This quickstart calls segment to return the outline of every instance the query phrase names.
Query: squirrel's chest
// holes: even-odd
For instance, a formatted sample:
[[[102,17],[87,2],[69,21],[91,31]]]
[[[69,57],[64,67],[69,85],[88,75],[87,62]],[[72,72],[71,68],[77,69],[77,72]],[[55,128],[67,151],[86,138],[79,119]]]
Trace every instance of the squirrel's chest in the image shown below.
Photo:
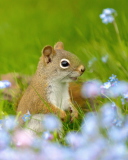
[[[69,95],[68,84],[64,83],[59,83],[55,82],[53,83],[49,83],[47,97],[49,102],[57,107],[62,109],[65,110],[69,107],[70,103],[69,104],[70,97]]]

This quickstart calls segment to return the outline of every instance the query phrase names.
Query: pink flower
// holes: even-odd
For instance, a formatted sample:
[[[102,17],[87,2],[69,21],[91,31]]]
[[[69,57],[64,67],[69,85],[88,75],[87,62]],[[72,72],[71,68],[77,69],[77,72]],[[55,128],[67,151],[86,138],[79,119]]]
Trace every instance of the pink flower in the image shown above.
[[[15,145],[24,147],[28,146],[32,146],[31,145],[33,141],[34,137],[30,132],[28,134],[26,130],[18,130],[14,133],[13,138],[13,140]]]
[[[98,81],[94,80],[96,81],[92,81],[84,83],[84,84],[82,88],[82,94],[83,96],[88,98],[93,97],[95,97],[101,94],[100,93],[101,88],[100,90],[101,83],[102,82]]]

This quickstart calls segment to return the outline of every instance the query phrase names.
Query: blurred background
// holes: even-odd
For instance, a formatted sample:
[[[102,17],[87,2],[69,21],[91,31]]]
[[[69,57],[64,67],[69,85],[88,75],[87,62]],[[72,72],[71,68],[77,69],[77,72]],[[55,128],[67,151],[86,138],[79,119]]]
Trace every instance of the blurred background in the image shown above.
[[[64,41],[65,49],[76,54],[84,63],[86,67],[86,72],[83,76],[83,80],[92,79],[99,79],[105,81],[112,74],[116,74],[119,79],[127,79],[128,77],[127,68],[128,70],[127,59],[128,31],[128,24],[127,20],[128,10],[127,11],[128,1],[126,0],[106,0],[108,1],[100,0],[64,0],[66,1],[58,0],[21,0],[0,0],[0,69],[0,74],[4,74],[10,72],[17,72],[31,75],[35,72],[38,61],[41,54],[42,48],[46,45],[54,45],[58,41]],[[118,17],[117,15],[116,20],[120,33],[120,37],[122,42],[122,47],[120,47],[114,28],[112,24],[103,24],[99,16],[104,8],[113,8],[117,11]]]

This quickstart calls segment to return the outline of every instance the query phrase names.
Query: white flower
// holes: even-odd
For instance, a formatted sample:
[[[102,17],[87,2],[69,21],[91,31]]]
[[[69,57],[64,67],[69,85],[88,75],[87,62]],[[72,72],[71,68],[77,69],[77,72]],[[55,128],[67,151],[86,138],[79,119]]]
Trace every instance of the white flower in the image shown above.
[[[111,83],[110,82],[106,82],[105,84],[104,82],[103,88],[108,89],[111,87]]]

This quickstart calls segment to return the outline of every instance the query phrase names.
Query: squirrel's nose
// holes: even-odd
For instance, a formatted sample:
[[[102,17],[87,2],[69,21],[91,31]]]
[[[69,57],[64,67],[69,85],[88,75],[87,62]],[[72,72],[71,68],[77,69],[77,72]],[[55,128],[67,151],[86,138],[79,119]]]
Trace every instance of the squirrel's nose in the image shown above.
[[[83,74],[85,70],[85,67],[82,65],[81,65],[76,69],[82,74]]]

